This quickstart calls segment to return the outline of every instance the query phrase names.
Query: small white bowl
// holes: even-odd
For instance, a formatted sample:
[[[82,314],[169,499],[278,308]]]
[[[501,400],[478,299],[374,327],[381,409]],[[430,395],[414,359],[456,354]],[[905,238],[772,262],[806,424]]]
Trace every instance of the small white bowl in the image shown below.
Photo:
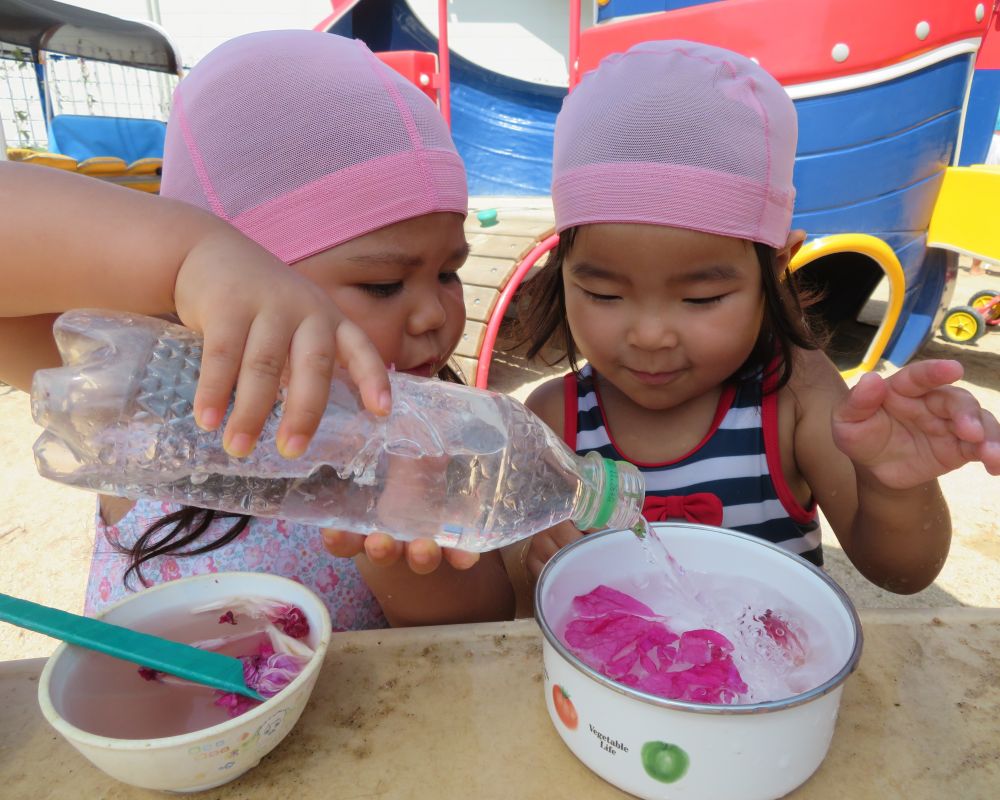
[[[295,581],[266,574],[230,572],[198,576],[165,583],[134,594],[112,606],[100,615],[103,620],[142,631],[144,620],[151,616],[160,621],[175,611],[178,617],[189,613],[190,608],[239,596],[256,596],[294,605],[303,610],[311,629],[307,640],[315,654],[299,675],[283,691],[254,708],[223,723],[186,734],[154,739],[118,739],[91,733],[68,722],[59,712],[73,687],[74,668],[87,651],[62,643],[48,661],[40,678],[38,696],[43,715],[62,736],[98,768],[119,781],[143,788],[177,792],[194,792],[222,785],[250,770],[290,732],[304,708],[317,679],[330,639],[331,621],[324,603],[311,591]]]
[[[554,629],[567,617],[573,598],[603,584],[620,586],[652,569],[630,531],[609,531],[588,535],[560,551],[546,564],[535,590],[536,618],[544,634],[543,650],[545,699],[554,727],[572,752],[589,768],[615,786],[646,800],[768,800],[786,795],[809,778],[823,760],[831,742],[844,682],[857,665],[862,643],[860,623],[848,596],[820,569],[776,546],[746,534],[701,525],[668,523],[654,525],[671,554],[689,571],[725,576],[744,576],[774,587],[822,625],[838,669],[830,679],[809,691],[786,699],[749,705],[709,705],[663,699],[615,682],[585,664],[565,647]]]

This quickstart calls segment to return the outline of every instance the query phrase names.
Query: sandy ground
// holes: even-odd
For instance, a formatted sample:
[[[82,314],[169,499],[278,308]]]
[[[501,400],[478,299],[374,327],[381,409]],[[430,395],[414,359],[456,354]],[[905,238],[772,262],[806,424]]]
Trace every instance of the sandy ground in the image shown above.
[[[39,431],[31,421],[27,396],[0,385],[0,591],[72,611],[81,611],[94,530],[93,516],[95,505],[93,495],[47,481],[36,475],[30,448]],[[934,607],[958,605],[1000,607],[1000,483],[980,466],[972,463],[941,479],[954,519],[954,539],[949,559],[937,581],[925,591],[908,597],[889,594],[872,586],[854,570],[830,536],[825,538],[829,571],[860,607]],[[961,385],[973,392],[987,408],[1000,418],[1000,331],[991,331],[974,346],[952,346],[936,336],[919,355],[925,358],[955,358],[963,363],[966,373]],[[499,390],[511,392],[523,399],[537,383],[554,373],[511,357],[498,358],[490,382]],[[0,623],[0,660],[46,656],[56,647],[54,640]],[[983,277],[972,277],[965,268],[960,272],[954,302],[963,302],[975,291],[987,288],[1000,290],[1000,272],[995,269]],[[881,371],[893,370],[888,364]]]

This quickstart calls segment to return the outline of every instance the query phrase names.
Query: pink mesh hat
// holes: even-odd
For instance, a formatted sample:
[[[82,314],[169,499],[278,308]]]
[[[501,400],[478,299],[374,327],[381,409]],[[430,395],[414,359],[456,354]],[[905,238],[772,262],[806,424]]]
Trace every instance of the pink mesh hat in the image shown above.
[[[558,232],[577,225],[607,222],[644,223],[699,230],[783,247],[788,235],[794,199],[792,175],[798,126],[793,103],[777,81],[751,60],[725,49],[686,41],[655,41],[637,44],[627,52],[606,57],[566,99],[556,122],[552,193]]]
[[[204,208],[226,220],[288,264],[393,223],[434,212],[468,213],[466,174],[444,120],[432,101],[411,83],[376,58],[362,42],[315,31],[291,30],[247,34],[221,45],[204,58],[177,86],[167,131],[161,194]]]

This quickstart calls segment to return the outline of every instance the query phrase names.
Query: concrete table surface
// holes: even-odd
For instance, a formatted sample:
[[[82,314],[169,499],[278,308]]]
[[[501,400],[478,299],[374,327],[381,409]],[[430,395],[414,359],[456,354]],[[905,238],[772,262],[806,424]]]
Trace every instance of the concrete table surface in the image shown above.
[[[292,733],[254,769],[230,784],[199,794],[199,798],[299,800],[502,798],[589,800],[627,797],[582,766],[563,744],[549,721],[542,695],[541,634],[532,620],[518,622],[335,634],[313,697]],[[830,753],[815,775],[790,796],[799,800],[923,800],[975,800],[1000,797],[1000,609],[953,608],[920,610],[873,610],[861,613],[866,643],[858,671],[848,679]],[[0,796],[6,800],[57,798],[155,798],[162,794],[121,785],[97,770],[48,726],[39,710],[35,693],[44,659],[0,663]]]

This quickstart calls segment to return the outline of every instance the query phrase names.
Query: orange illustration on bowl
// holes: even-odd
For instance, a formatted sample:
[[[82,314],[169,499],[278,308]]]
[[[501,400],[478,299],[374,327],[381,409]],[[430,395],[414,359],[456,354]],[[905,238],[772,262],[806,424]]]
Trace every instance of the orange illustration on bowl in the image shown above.
[[[565,726],[571,730],[575,730],[578,726],[579,721],[577,712],[574,705],[571,700],[569,695],[564,688],[556,684],[552,688],[553,701],[557,714]]]

